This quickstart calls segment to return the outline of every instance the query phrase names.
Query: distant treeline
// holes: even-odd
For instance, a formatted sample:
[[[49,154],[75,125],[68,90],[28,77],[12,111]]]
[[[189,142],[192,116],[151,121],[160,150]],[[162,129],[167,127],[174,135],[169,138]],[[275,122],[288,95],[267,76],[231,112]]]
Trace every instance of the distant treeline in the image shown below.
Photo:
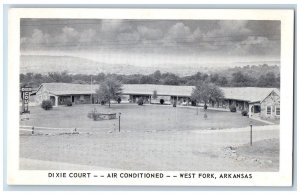
[[[148,75],[136,74],[131,75],[113,74],[108,74],[100,73],[97,75],[71,74],[65,72],[50,72],[47,74],[32,73],[20,74],[20,81],[22,86],[26,85],[36,88],[42,83],[57,82],[85,84],[89,84],[92,82],[95,84],[100,83],[107,79],[112,77],[124,84],[153,84],[176,85],[196,85],[200,82],[208,82],[213,83],[221,87],[273,87],[280,88],[280,74],[273,70],[274,67],[266,65],[261,66],[255,66],[256,70],[253,66],[246,68],[232,68],[222,72],[209,74],[198,72],[196,74],[189,76],[179,76],[175,74],[167,72],[168,73],[162,73],[158,70],[153,73]],[[264,68],[264,70],[259,71],[260,68]]]

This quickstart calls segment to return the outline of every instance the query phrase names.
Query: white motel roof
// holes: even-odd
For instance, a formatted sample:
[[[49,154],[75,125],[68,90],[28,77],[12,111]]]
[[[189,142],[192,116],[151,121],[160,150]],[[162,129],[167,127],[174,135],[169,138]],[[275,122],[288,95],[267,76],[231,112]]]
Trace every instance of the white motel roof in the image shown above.
[[[183,86],[167,85],[163,85],[145,84],[127,84],[123,85],[123,94],[141,95],[142,94],[148,95],[152,95],[154,91],[157,91],[157,95],[164,96],[174,96],[189,97],[191,94],[193,90],[194,86]]]
[[[269,88],[249,87],[227,87],[225,88],[221,88],[224,93],[224,95],[225,99],[229,99],[245,101],[252,102],[260,102],[264,100],[270,93],[274,91],[274,92],[280,96],[280,93],[278,89],[276,88]]]
[[[152,95],[153,91],[157,91],[157,95],[164,96],[172,96],[189,97],[194,89],[194,86],[185,86],[165,85],[143,84],[123,84],[123,95]],[[239,100],[243,101],[254,102],[261,102],[273,91],[279,95],[280,95],[279,89],[273,88],[246,87],[221,87],[220,89],[223,91],[225,99]],[[37,92],[42,89],[54,95],[73,95],[94,94],[99,85],[80,84],[64,83],[44,83],[38,88]]]

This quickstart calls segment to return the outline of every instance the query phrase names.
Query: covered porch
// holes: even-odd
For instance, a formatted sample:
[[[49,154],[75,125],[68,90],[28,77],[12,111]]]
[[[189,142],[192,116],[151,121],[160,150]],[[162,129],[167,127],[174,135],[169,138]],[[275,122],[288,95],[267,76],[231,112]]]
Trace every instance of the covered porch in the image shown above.
[[[260,117],[261,110],[261,106],[260,102],[253,102],[249,103],[249,109],[248,114],[249,112],[249,117]]]
[[[88,104],[93,103],[94,97],[93,99],[92,95],[86,94],[82,95],[50,95],[50,99],[52,102],[53,106],[57,107],[58,106],[62,105],[66,105],[67,100],[68,101],[72,102],[72,104]]]

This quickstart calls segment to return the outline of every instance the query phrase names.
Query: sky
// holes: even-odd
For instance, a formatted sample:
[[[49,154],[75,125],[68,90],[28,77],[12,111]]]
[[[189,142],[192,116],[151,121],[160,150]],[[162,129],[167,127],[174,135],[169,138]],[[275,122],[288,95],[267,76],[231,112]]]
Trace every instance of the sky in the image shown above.
[[[140,66],[179,64],[185,65],[190,64],[205,64],[258,61],[280,60],[280,21],[230,20],[135,20],[67,19],[22,19],[20,36],[21,42],[21,55],[28,55],[72,56],[89,59],[108,64],[120,64],[122,63]]]

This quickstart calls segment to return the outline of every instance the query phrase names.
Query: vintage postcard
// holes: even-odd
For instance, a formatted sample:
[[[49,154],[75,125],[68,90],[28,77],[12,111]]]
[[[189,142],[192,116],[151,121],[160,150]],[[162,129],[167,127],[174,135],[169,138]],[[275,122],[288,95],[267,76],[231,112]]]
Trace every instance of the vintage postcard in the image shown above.
[[[293,138],[293,108],[294,10],[208,9],[35,9],[15,9],[9,11],[8,103],[7,152],[8,185],[116,185],[173,186],[292,186]]]

